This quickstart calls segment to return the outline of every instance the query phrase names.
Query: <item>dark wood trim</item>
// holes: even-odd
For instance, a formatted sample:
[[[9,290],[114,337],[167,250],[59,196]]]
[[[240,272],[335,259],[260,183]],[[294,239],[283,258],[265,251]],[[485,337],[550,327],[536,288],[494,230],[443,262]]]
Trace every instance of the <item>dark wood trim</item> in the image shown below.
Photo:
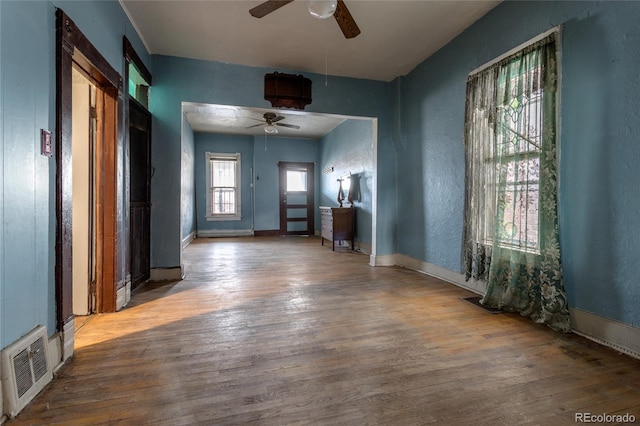
[[[123,36],[123,46],[124,56],[127,61],[133,63],[141,75],[150,86],[152,85],[152,76],[150,72],[145,65],[135,50],[126,36]]]
[[[122,79],[120,75],[106,60],[84,35],[75,24],[61,9],[57,9],[56,13],[57,19],[57,32],[62,42],[66,47],[65,51],[73,56],[74,61],[79,65],[95,80],[103,84],[107,82],[112,86],[119,89],[122,87]]]
[[[132,218],[131,210],[132,206],[130,199],[131,173],[131,156],[130,125],[136,126],[137,123],[131,123],[130,112],[132,106],[138,108],[141,113],[148,116],[148,129],[143,129],[148,133],[149,141],[151,138],[151,114],[146,107],[139,102],[132,96],[128,94],[129,69],[128,64],[132,63],[150,86],[152,83],[152,75],[139,56],[126,36],[123,36],[123,54],[126,63],[125,70],[125,79],[124,98],[129,101],[123,102],[124,116],[124,120],[123,127],[127,129],[124,137],[125,143],[125,147],[123,151],[125,156],[124,163],[125,169],[123,173],[125,181],[124,196],[123,222],[124,236],[127,240],[124,251],[124,268],[125,282],[131,281],[133,290],[139,282],[149,278],[149,273],[139,277],[133,277],[131,236],[133,231],[131,222]],[[150,216],[150,188],[151,172],[149,168],[147,175],[148,198],[145,215]],[[151,157],[151,145],[149,142],[149,162]]]
[[[315,178],[314,163],[310,162],[288,162],[282,161],[278,163],[279,171],[279,193],[280,215],[280,235],[314,235],[315,221]],[[307,170],[307,204],[303,205],[296,204],[283,208],[286,198],[286,190],[283,186],[286,181],[286,170],[296,170]],[[288,218],[287,211],[294,208],[307,208],[306,219],[294,218]],[[288,231],[287,222],[297,222],[303,220],[307,221],[307,231]],[[303,194],[304,192],[297,192],[293,194]]]
[[[82,33],[75,24],[61,9],[56,9],[56,16],[56,217],[56,265],[55,269],[56,289],[56,315],[58,330],[63,330],[65,324],[72,320],[73,316],[72,296],[73,292],[72,269],[72,179],[71,172],[72,128],[72,67],[74,63],[81,68],[97,84],[107,97],[116,100],[108,112],[118,124],[118,102],[122,87],[122,78]],[[102,201],[112,205],[104,207],[109,211],[113,210],[113,216],[108,212],[104,225],[112,229],[107,233],[113,236],[113,241],[108,242],[117,248],[116,239],[117,222],[115,215],[117,200],[113,189],[114,197],[108,196]],[[110,258],[103,267],[109,269],[111,278],[115,277],[116,260],[117,256],[109,248]],[[105,129],[113,140],[117,141],[122,129],[119,124],[112,129]],[[117,143],[110,143],[109,149],[113,154],[115,163]],[[115,311],[115,297],[113,303],[109,302],[105,306],[112,306]],[[114,292],[115,296],[115,281],[113,282]],[[117,186],[114,181],[113,187]]]
[[[64,324],[68,323],[73,317],[72,300],[72,232],[72,198],[71,194],[72,182],[72,175],[66,171],[71,170],[71,140],[72,74],[72,57],[74,49],[73,43],[65,35],[72,31],[63,12],[58,9],[56,13],[57,20],[56,35],[56,188],[56,252],[55,275],[56,299],[56,316],[58,332],[63,330]]]
[[[126,110],[127,133],[126,137],[125,162],[127,168],[126,177],[125,212],[126,216],[125,231],[128,240],[126,245],[126,274],[133,290],[150,277],[150,222],[151,200],[151,146],[152,116],[145,106],[129,95]],[[131,151],[131,128],[139,129],[147,134],[147,144],[146,155],[148,162],[144,175],[145,187],[145,199],[132,201],[131,196],[134,168]],[[134,241],[139,236],[140,228],[140,215],[142,215],[143,239]],[[139,252],[133,253],[140,247],[135,243],[141,243],[144,247],[142,256]],[[140,266],[144,267],[145,272],[140,274]]]

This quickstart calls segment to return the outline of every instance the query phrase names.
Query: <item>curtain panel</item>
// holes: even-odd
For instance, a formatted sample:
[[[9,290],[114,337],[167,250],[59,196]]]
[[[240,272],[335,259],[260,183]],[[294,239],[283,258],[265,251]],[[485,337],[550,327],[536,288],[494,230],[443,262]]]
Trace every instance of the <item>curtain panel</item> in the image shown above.
[[[488,306],[520,313],[557,330],[570,331],[570,320],[561,267],[557,210],[557,169],[556,114],[557,72],[555,33],[468,78],[465,125],[466,179],[465,194],[465,219],[463,235],[463,267],[467,281],[472,278],[486,283],[487,291],[481,302]]]

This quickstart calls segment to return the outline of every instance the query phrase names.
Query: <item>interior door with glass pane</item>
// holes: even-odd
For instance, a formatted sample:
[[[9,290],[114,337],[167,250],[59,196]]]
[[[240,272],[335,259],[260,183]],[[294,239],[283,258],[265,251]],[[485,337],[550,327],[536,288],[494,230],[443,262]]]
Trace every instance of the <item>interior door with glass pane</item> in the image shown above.
[[[314,235],[314,163],[303,163],[279,162],[280,190],[280,235]]]

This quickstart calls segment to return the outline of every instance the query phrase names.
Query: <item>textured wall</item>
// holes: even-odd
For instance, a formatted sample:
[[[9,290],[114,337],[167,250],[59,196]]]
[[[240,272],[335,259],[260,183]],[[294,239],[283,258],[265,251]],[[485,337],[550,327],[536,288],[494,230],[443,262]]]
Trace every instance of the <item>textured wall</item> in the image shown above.
[[[257,107],[271,107],[263,98],[263,83],[264,75],[275,70],[163,56],[152,56],[154,84],[151,91],[151,110],[154,115],[153,130],[154,155],[152,160],[157,172],[152,183],[152,267],[169,267],[178,265],[180,254],[180,229],[172,229],[172,224],[180,219],[179,189],[181,101]],[[378,164],[378,174],[384,174],[385,180],[379,181],[377,197],[380,214],[377,228],[379,254],[393,253],[395,248],[395,155],[390,135],[390,123],[389,84],[375,81],[330,77],[326,86],[324,75],[304,74],[313,81],[313,103],[306,107],[307,111],[379,118],[377,154],[385,161]],[[272,217],[255,217],[256,230],[273,229]],[[259,147],[263,141],[256,141],[256,154]],[[257,198],[256,212],[260,211]]]
[[[53,43],[49,38],[54,32],[54,9],[50,4],[41,2],[0,2],[1,14],[0,32],[1,75],[2,95],[1,99],[3,123],[1,131],[2,167],[2,238],[0,290],[0,347],[4,347],[40,323],[48,326],[50,332],[55,330],[55,299],[51,299],[49,288],[54,286],[53,275],[55,224],[50,218],[55,217],[53,200],[50,196],[55,170],[54,160],[40,155],[39,137],[41,128],[53,130],[55,112],[52,94],[55,88]]]
[[[356,240],[368,245],[372,244],[372,210],[373,168],[373,123],[369,120],[355,120],[351,119],[344,122],[322,139],[320,160],[321,194],[320,204],[324,206],[338,206],[337,195],[339,188],[338,178],[351,173],[356,184],[356,197],[353,204],[357,208],[356,219]],[[326,174],[321,171],[326,167],[334,167],[334,172]],[[348,187],[342,187],[346,197],[348,192]]]
[[[296,162],[310,162],[315,163],[314,172],[315,205],[318,205],[320,183],[318,178],[319,174],[318,168],[320,140],[296,139],[272,137],[256,136],[254,140],[255,194],[255,230],[279,230],[279,169],[278,165],[279,161]],[[316,230],[319,223],[316,217]]]
[[[182,140],[181,163],[181,239],[183,240],[196,230],[196,188],[195,165],[196,161],[195,154],[195,135],[186,117],[183,114],[182,123],[182,132],[181,142]]]
[[[228,135],[204,133],[195,133],[195,197],[197,208],[197,231],[218,230],[243,230],[252,229],[251,176],[251,169],[253,165],[253,137],[248,136]],[[207,221],[206,217],[207,177],[206,152],[221,153],[241,153],[241,205],[242,219],[237,221]]]
[[[637,73],[640,60],[640,2],[504,2],[405,77],[394,81],[394,103],[397,107],[393,129],[398,155],[399,252],[459,272],[464,186],[463,132],[466,76],[474,69],[555,26],[562,25],[560,177],[560,228],[566,287],[571,306],[640,327],[640,287],[637,276],[640,260],[640,229],[637,225],[640,211],[640,176],[637,172],[640,156],[640,80]]]

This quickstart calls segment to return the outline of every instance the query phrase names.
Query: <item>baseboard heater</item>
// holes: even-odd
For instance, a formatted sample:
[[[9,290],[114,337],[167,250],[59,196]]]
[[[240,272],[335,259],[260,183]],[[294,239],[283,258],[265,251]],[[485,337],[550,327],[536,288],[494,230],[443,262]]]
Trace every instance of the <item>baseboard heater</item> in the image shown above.
[[[2,389],[5,414],[13,418],[53,379],[52,368],[49,364],[48,349],[48,338],[45,326],[38,326],[14,343],[2,350],[1,360],[2,364]]]

